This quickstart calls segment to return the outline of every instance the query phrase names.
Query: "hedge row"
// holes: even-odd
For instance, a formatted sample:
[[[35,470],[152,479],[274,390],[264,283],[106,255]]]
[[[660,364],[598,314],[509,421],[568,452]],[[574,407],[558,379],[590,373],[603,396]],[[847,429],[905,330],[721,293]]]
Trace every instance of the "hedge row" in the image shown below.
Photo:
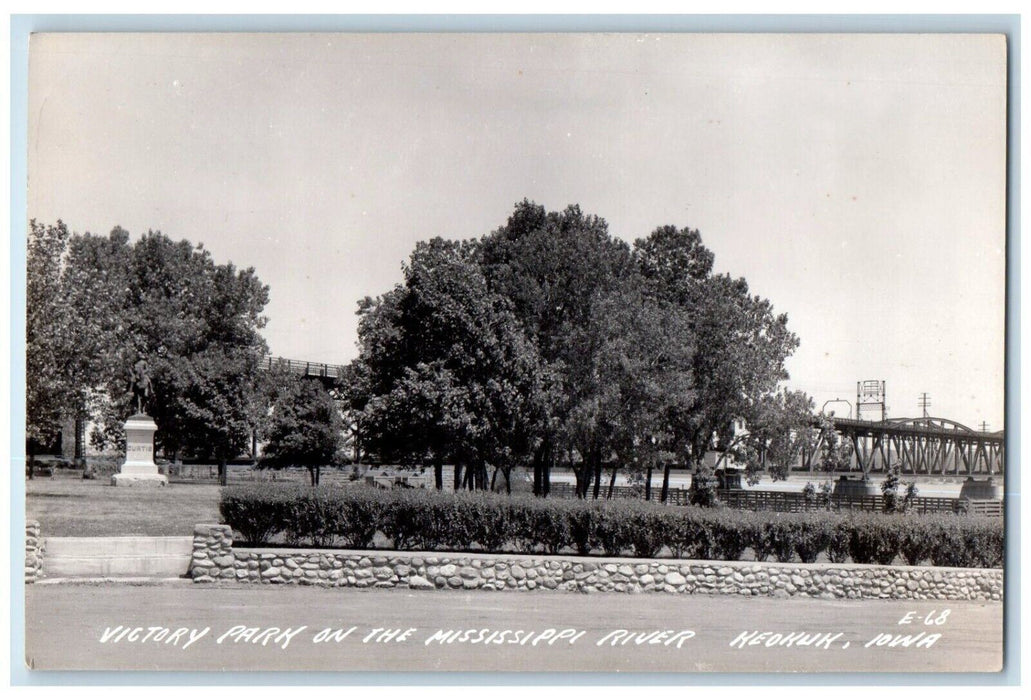
[[[603,553],[610,556],[653,557],[664,553],[678,558],[740,560],[748,550],[756,560],[813,562],[822,554],[835,563],[845,562],[890,564],[899,556],[905,563],[960,567],[1001,567],[1003,560],[1003,525],[1000,519],[971,516],[858,514],[825,512],[781,513],[665,506],[633,500],[597,501],[553,500],[479,493],[444,493],[420,490],[385,491],[361,487],[347,488],[273,484],[246,484],[222,488],[220,507],[223,519],[250,544],[263,544],[277,538],[291,544],[308,543],[322,548],[337,545],[357,549],[371,548],[377,532],[390,540],[395,550],[545,552]]]

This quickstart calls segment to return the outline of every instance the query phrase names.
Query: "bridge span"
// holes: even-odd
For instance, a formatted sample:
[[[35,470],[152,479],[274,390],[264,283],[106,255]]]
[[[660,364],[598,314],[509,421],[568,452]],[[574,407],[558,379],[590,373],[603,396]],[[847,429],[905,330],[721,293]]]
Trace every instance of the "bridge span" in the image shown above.
[[[274,356],[266,356],[263,361],[262,368],[267,371],[279,370],[288,372],[298,376],[316,378],[320,380],[329,387],[341,386],[346,378],[347,365],[331,364],[297,360]]]
[[[852,447],[854,468],[864,472],[885,472],[892,464],[900,464],[902,473],[912,475],[960,476],[979,475],[1002,475],[1005,467],[1005,431],[989,432],[976,431],[949,419],[933,417],[887,419],[883,421],[869,421],[832,417],[834,428],[844,441]],[[821,441],[803,457],[802,468],[812,471],[822,446]]]

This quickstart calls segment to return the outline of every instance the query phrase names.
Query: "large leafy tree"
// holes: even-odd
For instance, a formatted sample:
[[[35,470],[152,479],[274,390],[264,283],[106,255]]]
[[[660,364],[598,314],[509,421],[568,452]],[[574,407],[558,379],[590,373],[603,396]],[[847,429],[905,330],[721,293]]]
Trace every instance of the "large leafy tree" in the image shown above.
[[[216,264],[207,251],[186,241],[177,242],[158,232],[148,232],[133,244],[127,232],[117,227],[107,238],[88,234],[71,236],[63,272],[62,287],[76,344],[73,352],[66,352],[66,363],[74,357],[82,371],[76,372],[76,384],[89,393],[89,402],[78,396],[76,403],[90,411],[100,424],[93,438],[102,444],[121,443],[123,419],[130,414],[129,373],[138,358],[148,361],[155,394],[146,409],[159,425],[158,440],[166,452],[177,453],[184,450],[216,460],[224,483],[226,462],[243,450],[262,412],[258,387],[260,363],[267,347],[258,332],[265,322],[262,312],[268,298],[268,288],[261,284],[252,268],[239,270],[231,264]]]
[[[266,442],[260,464],[265,467],[274,468],[303,467],[309,471],[312,486],[318,486],[322,467],[335,462],[343,440],[342,434],[343,424],[339,408],[330,393],[316,380],[284,375],[276,378],[269,417],[263,432]]]
[[[610,236],[605,220],[584,213],[575,204],[560,212],[547,212],[542,206],[523,200],[506,223],[481,241],[481,262],[489,288],[510,301],[516,317],[549,370],[557,377],[562,390],[555,395],[534,455],[534,493],[547,495],[551,467],[564,456],[575,469],[580,495],[586,495],[591,478],[595,479],[611,448],[610,426],[603,415],[603,405],[610,404],[609,389],[599,378],[599,352],[610,335],[611,324],[598,313],[607,298],[632,288],[635,271],[628,245]]]
[[[419,244],[405,267],[405,283],[376,299],[364,299],[359,308],[362,374],[367,375],[370,394],[363,412],[369,440],[380,452],[415,461],[428,460],[434,467],[437,488],[442,488],[442,469],[445,459],[455,463],[455,487],[487,488],[487,465],[492,465],[508,479],[512,467],[532,448],[536,425],[546,419],[547,375],[533,345],[527,342],[506,299],[489,290],[477,261],[477,245],[437,239]]]
[[[787,479],[792,466],[802,460],[805,454],[814,452],[827,430],[833,436],[833,426],[820,422],[815,414],[813,401],[804,391],[782,390],[763,399],[754,410],[746,432],[741,437],[742,454],[746,469],[746,476],[750,483],[757,483],[760,475],[764,473],[769,474],[775,481]]]
[[[665,226],[656,230],[650,236],[635,243],[635,253],[651,294],[680,306],[689,315],[696,342],[693,365],[694,389],[692,400],[679,408],[677,417],[672,421],[680,450],[696,473],[696,482],[704,484],[710,476],[704,472],[702,461],[707,451],[717,444],[728,445],[732,440],[731,427],[736,419],[753,420],[765,400],[777,391],[779,383],[788,378],[784,363],[798,345],[798,338],[787,329],[787,314],[775,314],[769,300],[750,294],[746,280],[712,273],[713,254],[703,246],[698,231]]]
[[[26,311],[26,430],[29,477],[33,476],[35,452],[38,446],[52,442],[60,429],[60,419],[76,412],[79,397],[76,381],[79,362],[74,353],[75,337],[71,313],[61,284],[70,232],[62,221],[50,227],[32,220],[29,228],[27,244]]]
[[[689,317],[680,306],[636,292],[611,296],[599,309],[599,316],[607,321],[610,330],[598,353],[599,376],[612,402],[609,412],[610,447],[617,457],[613,462],[609,485],[610,494],[615,482],[617,468],[621,463],[645,472],[645,497],[651,499],[652,470],[660,465],[664,474],[660,499],[664,502],[668,497],[670,469],[676,458],[676,418],[694,398],[693,359],[696,351]],[[599,490],[600,474],[595,474],[595,498]]]
[[[605,221],[571,206],[557,213],[524,199],[503,226],[477,241],[458,243],[437,239],[419,244],[405,268],[405,281],[382,296],[359,303],[361,356],[352,368],[361,388],[347,400],[367,443],[385,456],[432,461],[438,468],[447,458],[456,463],[456,485],[483,485],[485,463],[501,468],[529,460],[534,469],[534,493],[548,495],[550,469],[562,459],[573,468],[580,497],[600,493],[602,464],[611,463],[610,491],[620,463],[649,473],[659,465],[663,470],[663,499],[667,497],[670,465],[687,462],[699,471],[707,449],[726,440],[726,429],[734,419],[750,419],[786,376],[784,361],[798,343],[767,300],[751,295],[744,280],[712,273],[713,257],[696,230],[661,227],[631,248],[609,234]]]
[[[339,386],[332,390],[340,405],[343,423],[345,448],[350,451],[352,462],[360,464],[369,456],[368,434],[369,429],[366,411],[371,393],[371,374],[368,366],[359,357],[344,367],[342,380]]]

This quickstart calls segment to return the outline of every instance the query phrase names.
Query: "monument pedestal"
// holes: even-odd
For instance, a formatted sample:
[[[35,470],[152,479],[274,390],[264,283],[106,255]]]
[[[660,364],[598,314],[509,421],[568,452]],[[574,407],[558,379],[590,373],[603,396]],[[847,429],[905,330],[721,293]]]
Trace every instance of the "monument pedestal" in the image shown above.
[[[116,486],[166,486],[168,482],[166,475],[161,475],[154,461],[153,437],[157,427],[152,418],[143,414],[138,414],[129,418],[125,423],[126,443],[126,459],[119,472],[111,477],[111,485]]]

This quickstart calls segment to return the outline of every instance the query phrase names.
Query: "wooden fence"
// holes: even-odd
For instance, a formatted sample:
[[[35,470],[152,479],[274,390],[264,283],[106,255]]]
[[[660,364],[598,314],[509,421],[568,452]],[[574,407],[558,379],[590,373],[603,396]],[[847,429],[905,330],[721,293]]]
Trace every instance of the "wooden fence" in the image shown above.
[[[612,499],[644,499],[645,491],[643,486],[614,486],[612,492]],[[557,483],[551,485],[549,495],[561,498],[576,498],[574,485],[567,483]],[[689,505],[689,490],[680,488],[670,488],[668,492],[668,503],[674,505]],[[661,487],[653,487],[652,492],[652,500],[658,501],[661,494]],[[608,493],[608,487],[603,485],[600,490],[600,498],[605,499]],[[589,493],[589,497],[593,497],[593,488]]]
[[[814,498],[807,500],[804,494],[796,492],[749,490],[721,490],[717,491],[720,501],[729,507],[752,511],[799,512],[828,509],[839,511],[883,511],[885,498],[881,495],[857,496],[836,496],[822,497],[818,494]],[[998,500],[975,501],[967,499],[939,497],[916,497],[912,506],[913,511],[920,514],[933,513],[968,513],[999,517],[1003,515],[1003,502]],[[611,497],[644,499],[644,491],[642,487],[616,486]],[[689,505],[689,489],[671,488],[668,492],[667,503],[671,505]],[[575,498],[575,488],[570,483],[553,484],[548,495],[563,498]],[[661,494],[661,488],[652,488],[652,500],[657,502]],[[605,498],[608,492],[607,486],[600,490],[600,497]]]

